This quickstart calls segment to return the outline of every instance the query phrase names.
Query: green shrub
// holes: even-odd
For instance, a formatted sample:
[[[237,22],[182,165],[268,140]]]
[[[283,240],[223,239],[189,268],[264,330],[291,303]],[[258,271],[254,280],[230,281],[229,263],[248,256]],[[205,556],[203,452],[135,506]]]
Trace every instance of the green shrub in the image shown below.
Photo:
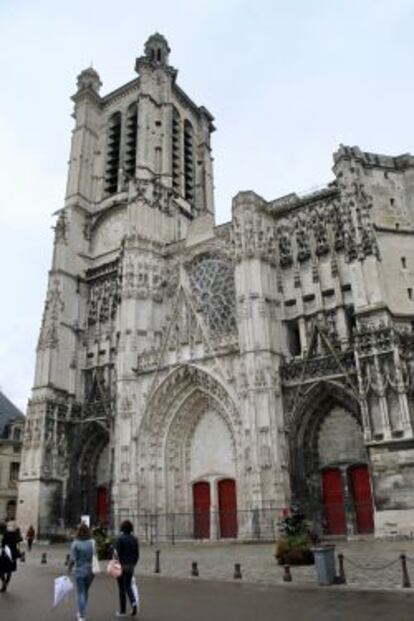
[[[313,555],[310,549],[318,540],[317,536],[310,530],[304,515],[297,509],[292,509],[291,514],[283,519],[279,525],[280,529],[281,535],[276,544],[275,557],[280,565],[286,564],[293,565],[313,564],[314,560]]]
[[[99,560],[107,560],[112,558],[114,544],[115,542],[115,537],[111,535],[104,528],[98,527],[92,530],[96,544],[96,548],[97,554]]]

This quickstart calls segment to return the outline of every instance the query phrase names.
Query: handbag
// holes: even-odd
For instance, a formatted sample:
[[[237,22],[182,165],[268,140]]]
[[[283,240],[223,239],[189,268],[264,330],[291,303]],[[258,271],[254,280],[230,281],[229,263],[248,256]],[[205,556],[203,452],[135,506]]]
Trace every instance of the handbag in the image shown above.
[[[114,558],[108,562],[106,570],[109,575],[115,578],[117,578],[121,576],[122,572],[122,568],[121,563],[116,559]]]
[[[97,574],[101,572],[99,561],[97,556],[95,540],[93,540],[92,543],[93,550],[92,559],[92,572],[93,574]]]

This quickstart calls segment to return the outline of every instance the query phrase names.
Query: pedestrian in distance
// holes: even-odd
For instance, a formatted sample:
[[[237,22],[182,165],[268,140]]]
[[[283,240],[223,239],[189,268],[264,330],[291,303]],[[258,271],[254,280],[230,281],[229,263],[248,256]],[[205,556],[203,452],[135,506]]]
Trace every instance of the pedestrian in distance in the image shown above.
[[[17,568],[17,559],[20,557],[19,544],[21,537],[14,521],[9,521],[5,527],[4,524],[1,530],[2,537],[0,555],[0,577],[2,584],[0,592],[5,592],[10,582],[12,574]]]
[[[77,593],[78,607],[78,612],[77,617],[78,621],[85,621],[89,590],[93,580],[94,576],[92,569],[92,564],[94,549],[94,545],[90,529],[84,522],[78,528],[74,541],[71,546],[69,568],[69,574],[74,566],[75,581]]]
[[[138,611],[138,603],[132,585],[135,568],[139,558],[139,544],[138,540],[133,534],[133,524],[128,520],[121,522],[121,534],[117,539],[115,545],[115,555],[119,561],[122,567],[122,573],[117,579],[119,592],[120,610],[114,614],[118,617],[126,617],[127,596],[132,607],[131,616],[137,615]]]
[[[33,543],[35,536],[35,530],[33,526],[31,525],[30,525],[26,533],[26,538],[29,552],[30,551],[31,551]]]

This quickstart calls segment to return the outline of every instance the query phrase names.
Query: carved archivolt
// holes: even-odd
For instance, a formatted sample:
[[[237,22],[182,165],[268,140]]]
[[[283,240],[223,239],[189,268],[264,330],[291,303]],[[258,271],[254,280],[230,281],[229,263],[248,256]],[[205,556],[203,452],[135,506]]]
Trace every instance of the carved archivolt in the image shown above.
[[[239,453],[241,445],[241,420],[233,399],[222,383],[208,372],[194,366],[183,366],[171,373],[158,388],[148,403],[141,426],[139,434],[139,456],[150,468],[163,467],[165,442],[173,423],[177,425],[177,429],[186,429],[184,436],[188,436],[189,430],[196,425],[202,412],[208,406],[213,408],[223,419],[231,432],[236,452]],[[194,406],[202,403],[203,408]]]

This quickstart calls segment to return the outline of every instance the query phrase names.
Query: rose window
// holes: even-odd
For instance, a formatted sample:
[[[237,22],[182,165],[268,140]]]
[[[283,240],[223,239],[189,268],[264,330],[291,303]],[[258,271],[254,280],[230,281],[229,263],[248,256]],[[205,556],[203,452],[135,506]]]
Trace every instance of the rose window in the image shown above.
[[[196,302],[197,310],[201,312],[209,328],[215,333],[233,331],[236,325],[235,312],[235,296],[234,273],[231,265],[223,261],[216,258],[208,258],[204,257],[193,263],[189,271],[189,277],[193,294]]]

